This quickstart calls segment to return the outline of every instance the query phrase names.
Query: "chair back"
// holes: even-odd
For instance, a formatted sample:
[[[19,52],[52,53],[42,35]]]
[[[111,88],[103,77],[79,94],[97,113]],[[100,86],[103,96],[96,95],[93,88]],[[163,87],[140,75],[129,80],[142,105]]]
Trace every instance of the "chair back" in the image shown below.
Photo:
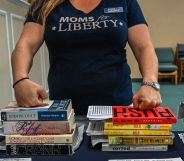
[[[165,48],[155,48],[155,50],[158,60],[159,63],[173,63],[174,61],[174,56],[173,49],[171,48],[167,48],[163,47]]]

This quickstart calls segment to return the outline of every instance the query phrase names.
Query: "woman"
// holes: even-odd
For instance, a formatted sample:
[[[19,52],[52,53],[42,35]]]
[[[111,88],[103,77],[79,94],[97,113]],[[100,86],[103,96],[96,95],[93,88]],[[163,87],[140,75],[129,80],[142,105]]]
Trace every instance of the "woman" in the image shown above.
[[[49,90],[49,95],[50,99],[64,99],[71,98],[77,115],[86,113],[88,105],[129,105],[133,102],[135,108],[145,109],[157,107],[161,104],[161,100],[157,80],[157,75],[158,65],[157,60],[144,17],[136,0],[52,0],[35,0],[32,4],[28,13],[24,28],[15,48],[12,55],[12,63],[15,95],[19,105],[27,107],[39,105],[43,100],[47,98],[47,93],[42,87],[28,78],[28,74],[31,67],[34,55],[45,40],[49,51],[49,56],[50,66],[48,78]],[[130,70],[126,60],[126,53],[125,48],[127,41],[131,47],[136,58],[143,78],[143,82],[139,89],[133,97],[132,86],[130,75]]]

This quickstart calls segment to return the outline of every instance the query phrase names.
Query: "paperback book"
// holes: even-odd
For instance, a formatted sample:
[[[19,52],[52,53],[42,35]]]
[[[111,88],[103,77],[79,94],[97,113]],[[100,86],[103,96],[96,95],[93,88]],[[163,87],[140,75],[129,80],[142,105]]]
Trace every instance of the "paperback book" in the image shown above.
[[[13,135],[17,134],[26,135],[41,135],[62,134],[67,134],[71,133],[72,127],[74,123],[74,113],[73,108],[70,113],[67,121],[5,121],[3,122],[4,130],[4,134],[7,135]]]
[[[72,103],[70,99],[66,99],[68,100],[61,100],[47,101],[47,106],[41,107],[34,107],[32,108],[18,107],[15,101],[10,104],[5,108],[1,109],[1,120],[4,121],[14,121],[37,120],[41,121],[54,120],[67,120],[69,115],[72,108]]]
[[[6,135],[5,140],[7,145],[8,144],[72,144],[73,142],[73,141],[75,134],[76,128],[76,124],[73,125],[75,126],[73,126],[71,134],[54,135]]]
[[[173,111],[168,107],[160,107],[149,110],[142,110],[136,109],[132,107],[126,106],[112,106],[112,122],[115,124],[172,124],[176,123],[176,117]]]

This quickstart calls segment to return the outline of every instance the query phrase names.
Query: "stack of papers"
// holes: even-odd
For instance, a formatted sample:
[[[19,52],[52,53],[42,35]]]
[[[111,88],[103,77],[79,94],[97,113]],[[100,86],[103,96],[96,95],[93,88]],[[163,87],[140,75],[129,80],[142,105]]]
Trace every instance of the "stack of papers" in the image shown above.
[[[103,120],[112,118],[112,106],[89,106],[88,109],[87,118],[89,118],[89,120]]]

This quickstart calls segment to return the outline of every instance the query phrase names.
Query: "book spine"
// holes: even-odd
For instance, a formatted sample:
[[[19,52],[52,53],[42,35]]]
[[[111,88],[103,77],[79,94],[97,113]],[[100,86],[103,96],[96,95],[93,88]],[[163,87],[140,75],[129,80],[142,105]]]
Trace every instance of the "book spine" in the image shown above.
[[[64,100],[54,100],[53,104],[49,107],[49,110],[63,110],[67,111],[68,108],[71,108],[72,104],[71,101],[72,103],[71,99],[66,99]]]
[[[71,155],[73,154],[72,145],[70,144],[66,145],[68,144],[7,144],[6,147],[6,154],[9,155],[20,155],[18,156],[27,155]]]
[[[152,118],[143,118],[139,117],[141,118],[112,118],[112,122],[115,124],[171,124],[175,123],[175,120],[164,118],[156,118],[158,119]]]
[[[157,144],[158,145],[172,145],[173,143],[173,136],[155,136],[157,137],[149,136],[108,136],[108,143],[111,145],[120,145],[124,144],[131,145],[135,145],[133,144],[138,145],[136,144],[143,145],[148,144],[148,145],[152,144],[151,145]]]
[[[1,119],[4,121],[19,121],[30,120],[28,121],[37,120],[41,121],[54,120],[52,121],[57,120],[65,120],[63,121],[67,120],[67,111],[34,111],[30,110],[29,112],[29,110],[25,111],[20,111],[16,110],[18,111],[11,111],[1,112]]]
[[[157,135],[169,135],[171,134],[170,130],[137,130],[131,129],[133,130],[126,129],[128,130],[104,130],[104,134],[107,135],[152,135],[150,136]]]
[[[167,151],[168,149],[168,145],[143,145],[145,146],[139,145],[128,145],[114,146],[110,146],[107,144],[102,144],[102,151]]]
[[[24,135],[38,135],[45,134],[49,135],[54,134],[67,134],[71,133],[71,129],[70,125],[68,121],[6,121],[3,123],[4,127],[4,134],[7,135],[19,134]]]
[[[53,135],[6,135],[5,140],[7,145],[8,144],[72,144],[73,142],[75,130],[72,130],[72,134]]]
[[[125,129],[165,129],[170,130],[172,128],[172,124],[114,124],[111,122],[105,122],[104,125],[104,129],[109,130],[107,129],[111,130],[110,129],[114,130]]]

